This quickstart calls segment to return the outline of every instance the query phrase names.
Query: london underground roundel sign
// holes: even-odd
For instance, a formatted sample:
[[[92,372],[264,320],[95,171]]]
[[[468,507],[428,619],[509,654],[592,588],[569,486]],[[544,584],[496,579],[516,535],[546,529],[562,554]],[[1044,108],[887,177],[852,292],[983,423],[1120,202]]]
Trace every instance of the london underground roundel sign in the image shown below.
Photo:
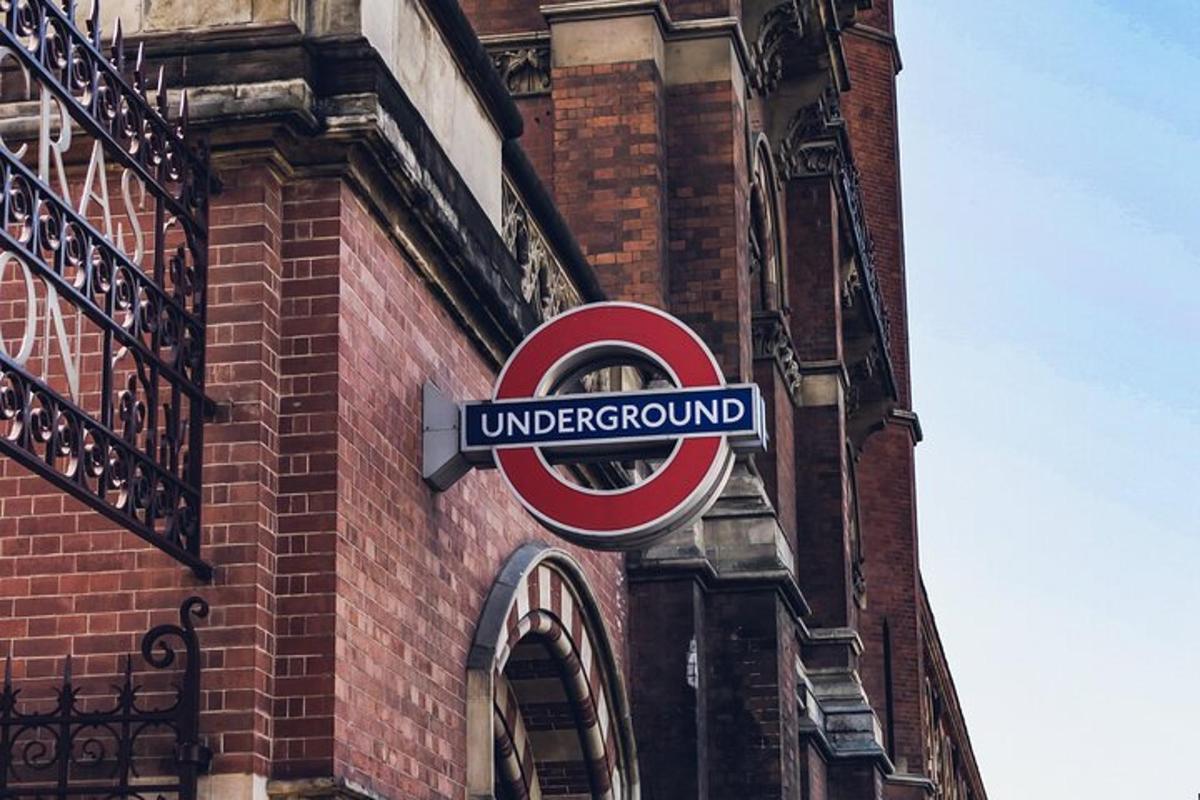
[[[597,549],[624,549],[641,546],[697,517],[713,503],[728,479],[736,451],[762,449],[765,445],[764,409],[757,385],[727,385],[710,350],[690,328],[661,310],[632,303],[610,302],[580,306],[545,323],[521,343],[500,373],[491,401],[466,403],[457,410],[458,458],[464,465],[495,466],[523,505],[548,528],[568,540]],[[649,362],[674,384],[671,388],[619,393],[551,394],[569,377],[616,361]],[[631,486],[608,490],[587,488],[570,480],[551,463],[662,457],[665,446],[671,448],[662,464],[646,479]],[[431,417],[427,391],[426,428],[426,478],[430,479],[430,432],[444,430]]]

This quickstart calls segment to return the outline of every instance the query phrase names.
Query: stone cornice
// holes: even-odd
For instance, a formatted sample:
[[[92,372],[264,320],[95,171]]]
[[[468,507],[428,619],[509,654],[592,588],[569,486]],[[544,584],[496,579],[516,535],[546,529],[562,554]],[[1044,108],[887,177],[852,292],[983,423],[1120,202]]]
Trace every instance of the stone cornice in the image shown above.
[[[896,408],[891,411],[890,416],[890,422],[908,427],[914,446],[922,442],[924,437],[920,420],[917,414],[910,410]]]
[[[654,15],[664,32],[670,28],[672,23],[666,4],[661,0],[573,0],[569,2],[564,2],[547,4],[540,7],[541,12],[548,22],[589,19],[607,19],[628,16]]]

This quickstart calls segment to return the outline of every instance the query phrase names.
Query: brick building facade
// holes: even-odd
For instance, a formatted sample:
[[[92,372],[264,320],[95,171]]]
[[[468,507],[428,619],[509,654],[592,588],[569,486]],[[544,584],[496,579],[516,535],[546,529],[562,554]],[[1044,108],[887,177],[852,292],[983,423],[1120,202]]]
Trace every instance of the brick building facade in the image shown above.
[[[6,686],[49,698],[67,663],[79,686],[107,686],[150,627],[170,621],[188,595],[202,595],[212,611],[197,627],[203,671],[199,733],[213,760],[199,787],[203,798],[569,798],[882,800],[986,798],[919,572],[912,454],[921,432],[910,403],[895,81],[900,65],[889,0],[464,0],[332,0],[196,3],[109,1],[100,20],[111,31],[115,16],[174,90],[188,89],[192,132],[206,140],[218,186],[208,206],[207,395],[213,403],[204,432],[201,555],[213,571],[206,579],[9,460],[0,460],[0,655],[9,655]],[[421,389],[428,380],[454,399],[484,398],[512,348],[546,317],[606,297],[664,307],[700,332],[730,380],[758,382],[767,400],[771,443],[767,454],[739,461],[724,493],[704,518],[637,553],[593,552],[558,541],[529,518],[495,473],[476,471],[442,493],[422,482]],[[15,270],[0,271],[0,355],[9,358],[27,312]],[[82,395],[103,394],[98,340],[81,337]],[[32,345],[50,383],[62,384],[49,335]],[[75,182],[88,161],[77,149],[63,152]],[[0,130],[15,153],[21,109]],[[623,480],[623,470],[595,470],[587,480]]]

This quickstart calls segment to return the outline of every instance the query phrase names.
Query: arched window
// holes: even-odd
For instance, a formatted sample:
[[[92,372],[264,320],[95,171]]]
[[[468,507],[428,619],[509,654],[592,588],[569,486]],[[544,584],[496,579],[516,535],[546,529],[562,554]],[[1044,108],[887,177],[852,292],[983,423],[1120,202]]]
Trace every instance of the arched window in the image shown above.
[[[600,611],[577,563],[566,552],[537,543],[521,547],[505,565],[485,604],[468,662],[468,796],[528,800],[557,795],[584,796],[602,800],[636,800],[639,796],[635,747],[624,686],[613,656]]]
[[[783,310],[785,293],[783,277],[783,252],[778,211],[779,184],[776,179],[770,148],[765,138],[760,136],[754,150],[753,168],[750,196],[749,256],[753,307],[755,311]]]

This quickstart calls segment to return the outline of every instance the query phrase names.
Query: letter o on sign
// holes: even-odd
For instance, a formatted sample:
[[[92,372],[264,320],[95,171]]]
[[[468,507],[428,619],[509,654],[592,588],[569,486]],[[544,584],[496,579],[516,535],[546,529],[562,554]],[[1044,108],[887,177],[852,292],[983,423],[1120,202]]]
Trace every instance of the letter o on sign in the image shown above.
[[[526,508],[546,526],[567,540],[595,549],[626,549],[641,546],[702,514],[715,499],[733,467],[733,452],[724,434],[681,438],[664,464],[642,483],[616,490],[587,489],[569,481],[550,465],[537,447],[516,447],[495,450],[495,462],[507,483]],[[593,304],[573,309],[543,324],[518,347],[499,376],[493,398],[498,401],[544,397],[564,378],[591,364],[625,356],[654,363],[680,388],[724,387],[725,381],[711,351],[691,329],[669,315],[648,306],[615,302]]]

